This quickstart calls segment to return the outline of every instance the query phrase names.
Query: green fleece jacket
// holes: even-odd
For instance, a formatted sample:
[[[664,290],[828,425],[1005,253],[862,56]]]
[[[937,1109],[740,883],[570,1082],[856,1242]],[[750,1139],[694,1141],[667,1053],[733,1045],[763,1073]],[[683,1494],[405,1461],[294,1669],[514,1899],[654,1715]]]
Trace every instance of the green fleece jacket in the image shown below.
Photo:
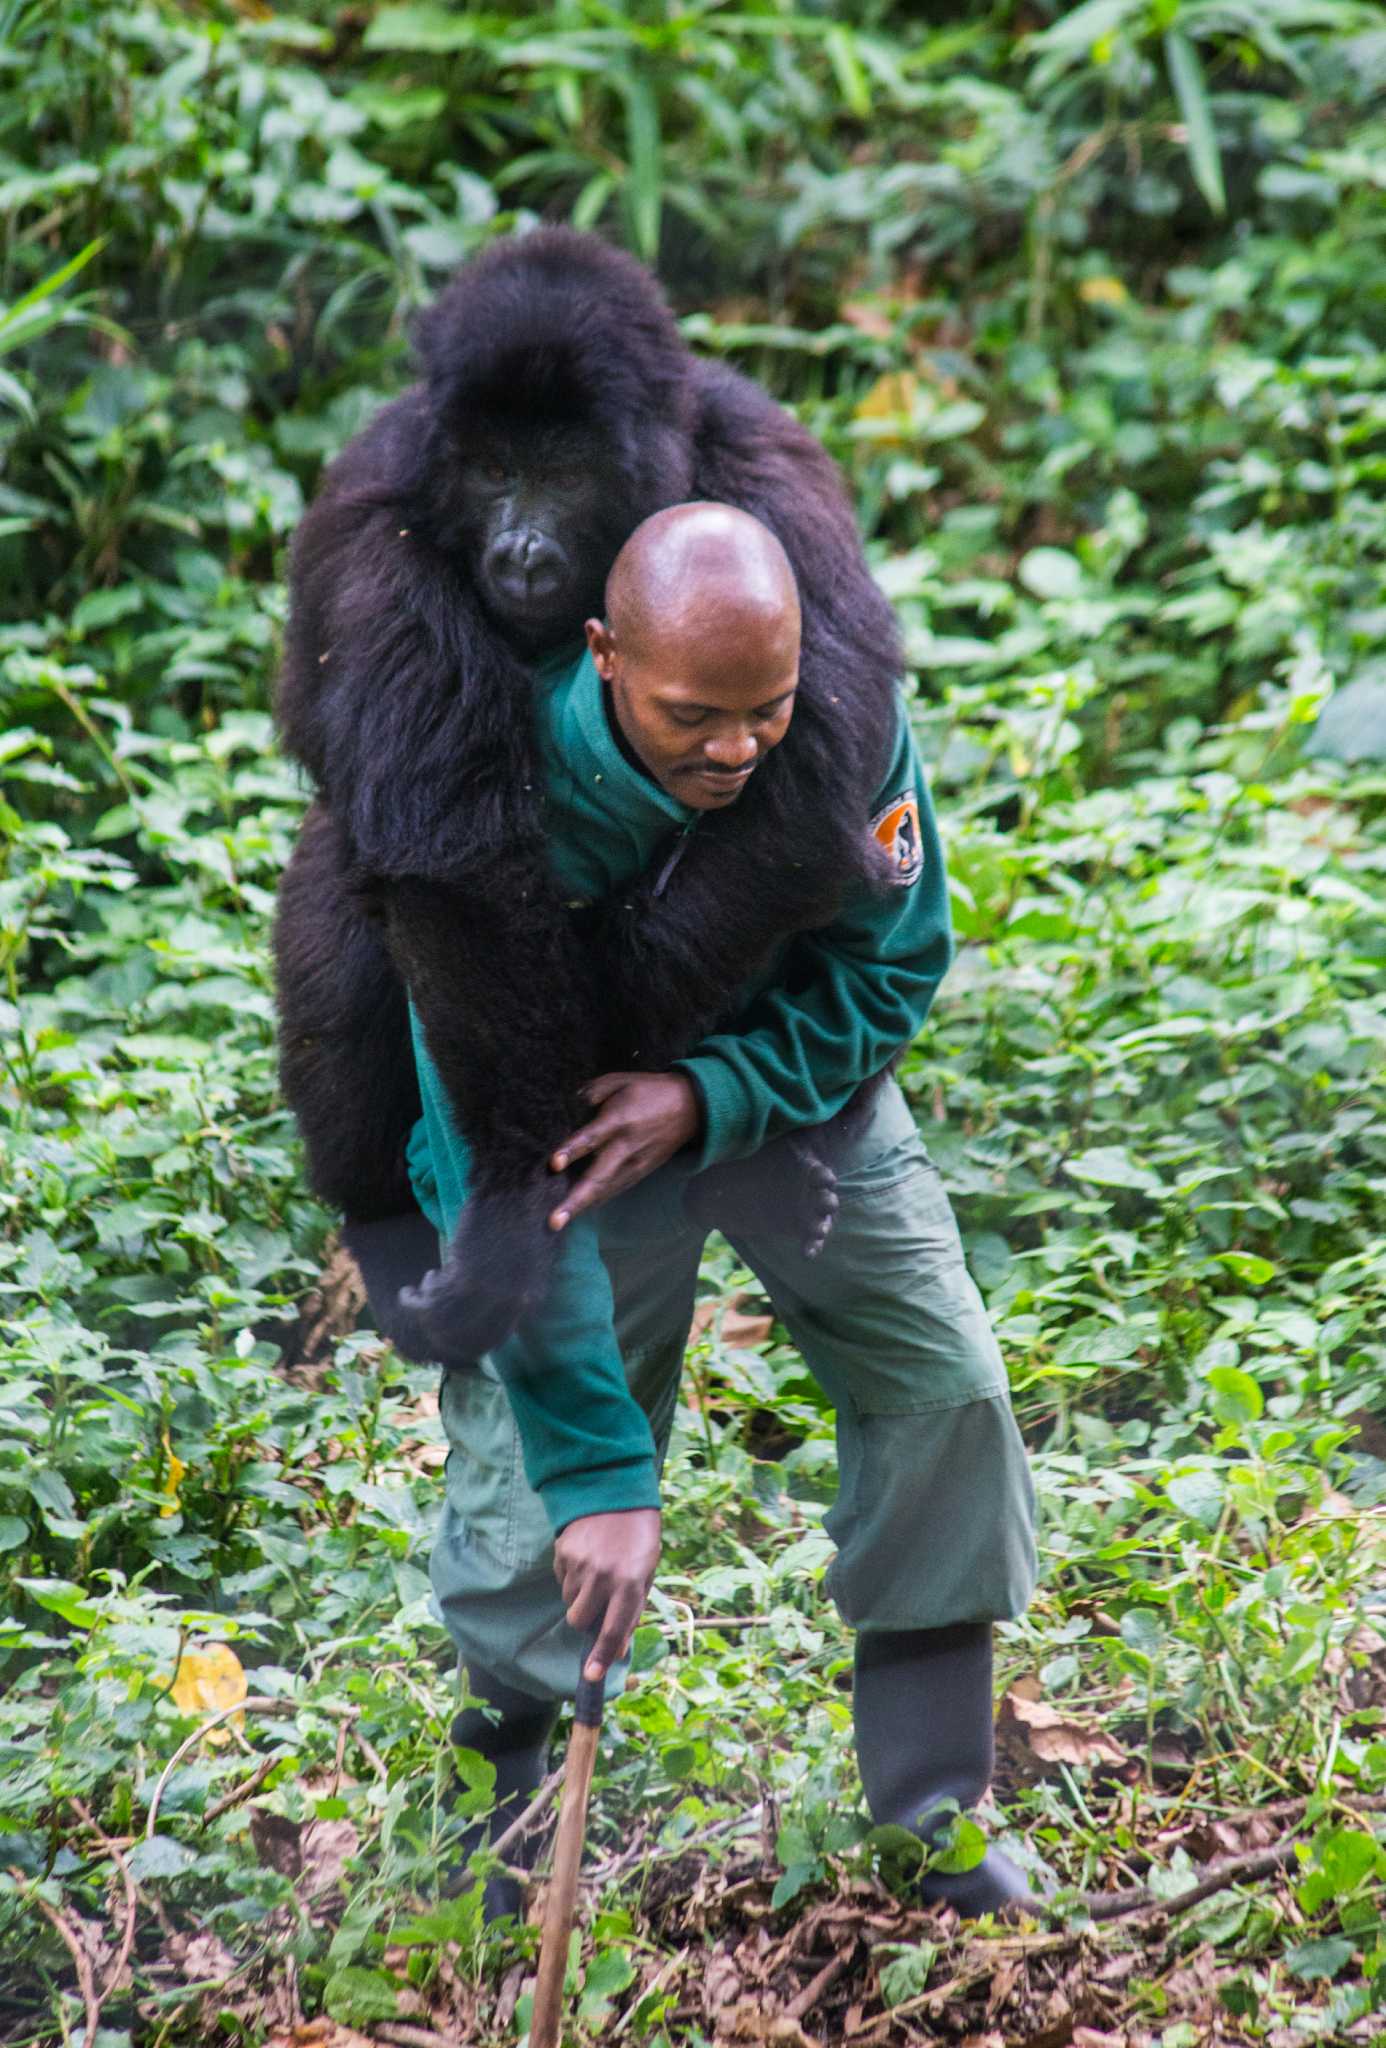
[[[676,1064],[694,1083],[703,1111],[702,1136],[676,1163],[689,1171],[745,1156],[784,1131],[831,1118],[921,1025],[952,955],[946,877],[925,781],[902,700],[896,746],[868,826],[894,854],[897,887],[852,896],[833,924],[792,940],[771,974],[727,1023]],[[563,1233],[547,1300],[491,1357],[517,1418],[527,1477],[545,1503],[556,1533],[582,1514],[659,1505],[654,1448],[647,1420],[628,1390],[615,1336],[611,1285],[599,1251],[599,1213],[579,1216]],[[695,830],[699,813],[670,796],[626,757],[613,733],[603,684],[587,652],[540,668],[535,676],[549,851],[556,877],[576,907],[625,884],[668,847],[676,829]],[[416,1199],[441,1232],[451,1235],[467,1194],[468,1156],[411,1005],[411,1023],[423,1105],[407,1153]]]

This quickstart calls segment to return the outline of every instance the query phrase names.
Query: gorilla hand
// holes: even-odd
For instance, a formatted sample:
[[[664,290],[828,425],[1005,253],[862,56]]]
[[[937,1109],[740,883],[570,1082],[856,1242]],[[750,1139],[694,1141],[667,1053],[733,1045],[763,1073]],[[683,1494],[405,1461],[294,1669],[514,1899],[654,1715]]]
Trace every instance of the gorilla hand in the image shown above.
[[[685,1209],[692,1219],[706,1228],[718,1228],[731,1238],[775,1236],[796,1239],[804,1258],[816,1258],[831,1231],[839,1205],[836,1176],[813,1142],[812,1134],[792,1132],[773,1139],[745,1159],[708,1167],[690,1179],[685,1195]]]
[[[429,1348],[418,1315],[403,1304],[403,1293],[419,1286],[437,1265],[439,1256],[438,1232],[417,1208],[379,1219],[346,1219],[339,1240],[357,1264],[377,1329],[403,1357],[419,1362],[433,1362],[438,1354]]]
[[[403,1316],[413,1318],[418,1337],[426,1347],[422,1355],[451,1366],[476,1361],[505,1341],[525,1315],[542,1303],[551,1275],[557,1240],[546,1220],[553,1197],[552,1175],[520,1189],[474,1191],[465,1204],[443,1266],[400,1294]]]

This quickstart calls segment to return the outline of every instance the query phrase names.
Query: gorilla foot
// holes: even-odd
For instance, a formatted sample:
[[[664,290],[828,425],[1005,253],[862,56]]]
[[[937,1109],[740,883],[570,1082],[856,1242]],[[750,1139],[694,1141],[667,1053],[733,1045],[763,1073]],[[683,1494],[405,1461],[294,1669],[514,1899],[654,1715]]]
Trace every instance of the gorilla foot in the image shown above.
[[[804,1258],[817,1257],[833,1227],[839,1203],[835,1173],[810,1140],[799,1134],[785,1134],[743,1159],[706,1168],[689,1181],[684,1200],[688,1215],[706,1228],[719,1228],[731,1238],[769,1235],[796,1240]]]
[[[555,1192],[552,1185],[500,1194],[480,1193],[467,1200],[444,1265],[401,1294],[402,1310],[414,1318],[434,1357],[448,1364],[473,1363],[508,1339],[524,1316],[542,1304],[551,1276],[557,1241],[546,1220]]]

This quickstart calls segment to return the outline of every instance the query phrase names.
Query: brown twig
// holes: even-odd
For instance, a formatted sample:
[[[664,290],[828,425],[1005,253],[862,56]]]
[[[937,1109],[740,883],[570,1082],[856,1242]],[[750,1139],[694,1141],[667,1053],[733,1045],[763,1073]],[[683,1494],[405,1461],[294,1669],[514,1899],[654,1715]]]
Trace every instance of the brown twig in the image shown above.
[[[234,1715],[252,1713],[271,1715],[292,1715],[301,1712],[313,1712],[354,1722],[360,1709],[322,1702],[284,1699],[276,1697],[251,1695],[206,1717],[179,1746],[161,1772],[150,1801],[145,1828],[146,1839],[153,1837],[159,1807],[169,1779],[180,1762],[213,1728]],[[388,1778],[388,1772],[378,1753],[357,1729],[351,1737],[383,1780]]]
[[[852,1955],[855,1944],[831,1958],[785,2008],[786,2016],[796,2021],[805,2017],[814,2007],[824,1991],[844,1972]]]
[[[430,2027],[402,2022],[376,2022],[374,2030],[382,2041],[392,2044],[397,2044],[397,2048],[453,2048],[454,2037],[443,2034]]]
[[[331,1793],[334,1798],[339,1795],[344,1764],[348,1729],[348,1723],[344,1718],[339,1725],[333,1763]]]
[[[84,1823],[97,1838],[119,1873],[125,1894],[126,1918],[116,1959],[96,2000],[98,2012],[115,1989],[129,1958],[133,1945],[139,1896],[138,1889],[122,1850],[105,1833],[83,1802],[75,1796],[70,1802]],[[95,2039],[89,2030],[88,2041]]]
[[[564,1779],[565,1768],[561,1765],[547,1777],[530,1803],[521,1813],[493,1842],[486,1844],[490,1852],[502,1858],[524,1836],[553,1800]]]
[[[94,2043],[99,2022],[100,2002],[97,1998],[91,1964],[78,1936],[74,1934],[64,1915],[44,1901],[18,1868],[11,1865],[9,1873],[53,1927],[72,1956],[84,2009],[85,2041]]]
[[[388,1783],[388,1768],[377,1750],[358,1728],[352,1728],[352,1739],[383,1785]]]
[[[283,1752],[264,1758],[253,1772],[230,1791],[206,1809],[201,1818],[201,1825],[205,1826],[258,1791],[272,1771],[285,1760]]]
[[[591,1867],[587,1873],[589,1883],[609,1884],[627,1868],[643,1861],[664,1862],[677,1860],[740,1830],[760,1824],[764,1807],[759,1803],[680,1843],[663,1847],[651,1847],[644,1841],[638,1842],[634,1847]]]
[[[678,1951],[668,1959],[651,1981],[628,2006],[626,2011],[610,2030],[609,2038],[614,2041],[629,2028],[637,2011],[659,1991],[665,1988],[667,1981],[684,1967],[689,1959],[686,1951]]]

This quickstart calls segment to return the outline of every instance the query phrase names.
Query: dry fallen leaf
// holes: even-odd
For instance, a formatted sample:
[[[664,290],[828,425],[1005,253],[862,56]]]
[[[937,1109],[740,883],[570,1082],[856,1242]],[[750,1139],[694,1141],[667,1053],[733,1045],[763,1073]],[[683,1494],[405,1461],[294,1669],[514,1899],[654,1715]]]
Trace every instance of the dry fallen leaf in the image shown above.
[[[1003,1698],[997,1724],[997,1739],[1015,1759],[1042,1766],[1056,1764],[1125,1766],[1129,1759],[1114,1738],[1105,1732],[1065,1717],[1044,1701],[1028,1698],[1015,1686]]]
[[[354,1330],[367,1301],[365,1286],[354,1258],[344,1247],[337,1245],[325,1263],[316,1286],[304,1298],[300,1308],[298,1326],[283,1367],[287,1377],[299,1384],[316,1387],[329,1364],[336,1341]]]
[[[341,1880],[347,1863],[360,1847],[358,1831],[348,1819],[329,1820],[315,1819],[304,1827],[300,1840],[300,1849],[304,1882],[299,1888],[303,1896],[311,1898],[326,1891]]]
[[[293,1879],[300,1874],[303,1863],[300,1823],[252,1804],[248,1816],[251,1837],[259,1862],[282,1876]]]
[[[705,2015],[712,2017],[722,2008],[734,2004],[741,1996],[742,1986],[740,1975],[730,1957],[722,1952],[713,1956],[702,1972],[702,1995]]]
[[[376,2048],[370,2038],[342,2023],[324,2017],[301,2023],[292,2027],[275,2029],[266,2039],[265,2048]]]
[[[166,1951],[176,1963],[183,1978],[190,1983],[225,1981],[235,1973],[236,1963],[230,1952],[219,1938],[208,1933],[186,1934],[175,1932],[167,1938]]]
[[[719,2014],[715,2039],[720,2042],[765,2044],[765,2048],[819,2048],[819,2044],[809,2037],[797,2021],[782,2013],[765,2013],[751,2000],[742,2000],[738,2005]]]
[[[300,1897],[313,1900],[339,1883],[348,1861],[359,1849],[359,1835],[350,1820],[314,1820],[302,1823],[259,1806],[249,1808],[250,1833],[259,1861],[296,1882]]]
[[[702,1301],[695,1306],[688,1342],[693,1343],[716,1325],[720,1315],[720,1334],[722,1345],[731,1348],[751,1348],[770,1339],[773,1328],[773,1317],[765,1314],[747,1314],[740,1304],[746,1298],[735,1294],[724,1309],[716,1300]]]

